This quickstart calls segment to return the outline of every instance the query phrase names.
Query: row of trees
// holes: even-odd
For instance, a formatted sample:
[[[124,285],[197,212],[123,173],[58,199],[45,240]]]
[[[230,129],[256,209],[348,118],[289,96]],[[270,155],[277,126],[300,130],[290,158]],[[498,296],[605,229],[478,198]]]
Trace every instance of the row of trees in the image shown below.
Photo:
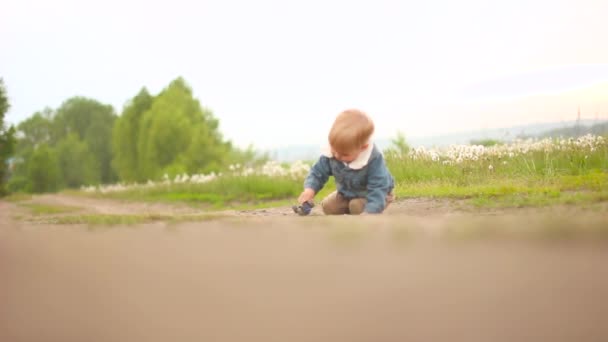
[[[15,141],[14,137],[15,131],[13,127],[6,127],[4,121],[4,117],[9,108],[9,105],[3,80],[0,77],[0,197],[6,193],[6,186],[5,186],[8,175],[8,168],[7,161],[13,152]]]
[[[144,88],[126,104],[121,115],[117,116],[112,107],[92,99],[81,97],[70,98],[55,110],[48,108],[35,114],[17,126],[15,151],[8,183],[9,191],[48,192],[67,187],[74,188],[102,183],[129,182],[144,182],[150,179],[158,179],[165,174],[172,176],[183,173],[191,174],[218,171],[231,162],[252,162],[263,157],[257,156],[252,147],[245,151],[234,148],[230,142],[224,140],[219,130],[219,121],[193,97],[192,90],[181,77],[172,82],[156,96],[152,95]]]
[[[75,187],[85,184],[95,184],[116,181],[116,175],[111,166],[112,154],[110,141],[116,116],[112,107],[87,98],[75,97],[64,102],[60,108],[55,111],[49,108],[35,114],[17,126],[17,142],[12,174],[9,180],[9,189],[13,191],[30,191],[35,192],[54,191],[66,186]]]

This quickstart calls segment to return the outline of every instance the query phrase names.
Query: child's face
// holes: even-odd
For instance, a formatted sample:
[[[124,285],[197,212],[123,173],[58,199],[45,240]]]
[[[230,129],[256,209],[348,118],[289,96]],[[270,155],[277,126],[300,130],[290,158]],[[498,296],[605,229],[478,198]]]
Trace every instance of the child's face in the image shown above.
[[[332,147],[331,149],[333,157],[336,159],[343,162],[348,163],[352,162],[353,161],[358,157],[360,153],[368,147],[368,145],[365,145],[359,149],[356,149],[352,151],[348,152],[339,152]]]

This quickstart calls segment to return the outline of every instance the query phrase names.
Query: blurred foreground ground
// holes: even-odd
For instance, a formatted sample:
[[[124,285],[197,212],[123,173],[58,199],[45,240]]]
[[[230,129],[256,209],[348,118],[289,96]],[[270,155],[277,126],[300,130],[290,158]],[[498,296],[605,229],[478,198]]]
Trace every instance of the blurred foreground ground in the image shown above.
[[[19,209],[13,204],[0,201],[0,341],[462,341],[608,341],[608,216],[602,207],[591,210],[567,207],[544,210],[528,209],[478,213],[467,211],[455,212],[440,204],[435,210],[411,212],[396,205],[386,215],[362,217],[297,217],[290,215],[257,215],[261,211],[198,222],[157,222],[128,226],[57,225],[18,220],[12,216]]]

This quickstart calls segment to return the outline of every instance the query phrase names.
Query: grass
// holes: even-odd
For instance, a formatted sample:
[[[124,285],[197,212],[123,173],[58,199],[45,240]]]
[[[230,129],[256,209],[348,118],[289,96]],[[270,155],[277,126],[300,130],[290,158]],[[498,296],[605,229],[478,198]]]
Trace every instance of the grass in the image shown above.
[[[180,184],[162,185],[148,188],[142,187],[118,192],[98,193],[87,194],[81,191],[67,190],[63,192],[70,195],[87,196],[142,202],[185,203],[196,207],[205,206],[212,210],[230,209],[237,210],[248,210],[272,207],[288,206],[294,204],[298,196],[303,189],[303,180],[296,180],[286,177],[250,176],[245,177],[231,177],[219,178],[208,183],[196,184]],[[316,197],[318,201],[335,190],[335,183],[332,177]]]
[[[29,200],[33,197],[32,196],[31,194],[21,193],[13,193],[1,199],[15,203]]]
[[[32,214],[37,216],[40,215],[49,215],[70,213],[82,210],[82,208],[70,206],[51,205],[34,203],[23,203],[18,205],[28,208]]]
[[[248,176],[244,177],[226,176],[206,183],[196,184],[182,184],[160,185],[152,187],[141,187],[123,191],[95,195],[107,198],[142,201],[149,201],[199,203],[209,204],[215,208],[223,208],[233,205],[237,206],[246,204],[253,205],[296,197],[301,191],[302,183],[288,178],[276,178],[265,176]]]
[[[477,207],[517,207],[528,206],[537,207],[558,204],[586,204],[606,201],[608,186],[608,143],[591,148],[581,145],[565,148],[517,152],[512,155],[488,154],[476,159],[467,159],[463,162],[425,158],[415,158],[387,152],[385,157],[389,168],[396,182],[395,193],[398,198],[419,197],[464,199]],[[302,189],[303,179],[254,175],[250,176],[223,176],[204,184],[163,184],[150,187],[140,187],[105,194],[97,193],[92,196],[125,200],[159,202],[181,202],[198,206],[207,205],[213,209],[247,209],[285,205],[295,202]],[[335,182],[331,179],[316,197],[317,202],[335,189]],[[558,141],[553,146],[562,146]]]
[[[516,154],[511,157],[487,155],[474,161],[470,160],[458,163],[445,163],[422,158],[414,159],[397,155],[389,155],[386,163],[397,181],[396,192],[397,197],[428,197],[466,199],[477,207],[539,207],[560,204],[587,204],[606,201],[608,190],[608,143],[592,149],[581,147],[566,149],[552,149]]]
[[[483,196],[475,198],[470,201],[474,206],[484,208],[524,207],[540,207],[559,204],[566,205],[584,205],[608,201],[608,191],[594,192],[588,192],[578,192],[550,193],[544,194],[540,193],[524,194],[515,194],[489,197]]]
[[[412,198],[419,197],[465,199],[475,206],[480,208],[513,207],[521,207],[525,206],[538,207],[559,204],[583,204],[594,203],[608,200],[608,173],[596,169],[585,174],[575,175],[559,175],[550,177],[534,175],[519,176],[495,175],[488,175],[484,177],[450,178],[440,178],[418,181],[397,180],[395,191],[397,198]],[[180,202],[195,206],[206,205],[213,210],[228,209],[243,210],[292,205],[302,189],[302,181],[287,179],[276,179],[271,182],[264,178],[243,177],[244,179],[232,178],[210,183],[190,185],[183,184],[105,194],[97,194],[93,196],[134,201],[165,202]],[[319,201],[335,189],[335,181],[331,179],[315,198]]]
[[[570,175],[550,177],[516,177],[510,178],[502,176],[492,176],[482,180],[467,182],[447,180],[441,180],[413,183],[400,183],[396,189],[396,196],[401,197],[425,197],[467,199],[477,207],[522,207],[526,206],[537,207],[558,204],[584,204],[608,201],[608,173],[595,171],[586,174],[574,176]]]
[[[99,225],[107,226],[124,225],[132,225],[155,222],[167,222],[172,223],[185,222],[208,221],[224,217],[224,215],[218,214],[175,215],[162,215],[152,214],[130,215],[89,214],[83,215],[74,215],[49,218],[45,223],[62,224],[80,224],[96,226]]]

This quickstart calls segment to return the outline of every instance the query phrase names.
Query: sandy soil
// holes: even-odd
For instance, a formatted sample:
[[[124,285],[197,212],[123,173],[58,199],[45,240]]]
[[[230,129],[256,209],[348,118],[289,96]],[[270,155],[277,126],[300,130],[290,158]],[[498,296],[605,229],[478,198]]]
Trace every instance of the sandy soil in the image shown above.
[[[46,194],[36,196],[22,203],[30,203],[74,207],[80,208],[79,214],[93,213],[98,214],[119,215],[142,214],[178,215],[188,215],[209,212],[208,207],[179,204],[139,202],[72,196],[61,194]],[[498,215],[509,213],[537,212],[537,209],[487,209],[481,210],[474,208],[460,200],[423,198],[407,198],[398,200],[390,205],[384,214],[393,215],[402,215],[426,217],[434,217],[448,215],[455,213],[472,213],[476,215]],[[248,210],[225,210],[220,212],[225,216],[294,216],[293,211],[288,207]],[[319,206],[313,209],[312,216],[323,216]],[[595,205],[597,209],[608,210],[608,202]],[[566,207],[558,208],[554,207],[547,211],[559,211],[573,209]],[[574,208],[575,212],[581,208]]]
[[[454,341],[608,341],[608,240],[579,238],[537,239],[503,235],[447,239],[443,232],[470,226],[499,230],[532,230],[554,225],[584,230],[591,225],[604,228],[608,221],[606,211],[575,208],[473,212],[454,203],[429,200],[398,201],[385,215],[362,217],[296,217],[286,208],[236,212],[228,217],[210,221],[181,223],[159,222],[134,226],[96,227],[42,224],[14,218],[25,209],[0,200],[0,341],[403,341],[407,340]],[[193,207],[122,203],[52,195],[33,198],[34,202],[84,207],[87,212],[119,214],[198,211]]]

